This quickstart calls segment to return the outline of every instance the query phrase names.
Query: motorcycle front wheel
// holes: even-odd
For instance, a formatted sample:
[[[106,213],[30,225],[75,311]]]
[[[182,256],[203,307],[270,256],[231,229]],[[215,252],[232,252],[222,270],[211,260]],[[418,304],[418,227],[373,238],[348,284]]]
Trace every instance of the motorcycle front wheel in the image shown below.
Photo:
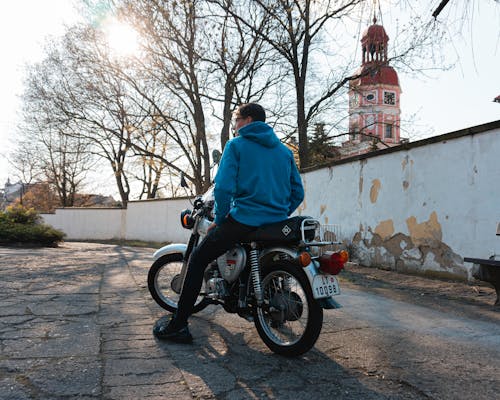
[[[278,354],[289,357],[298,356],[306,352],[312,348],[318,339],[322,327],[323,317],[323,310],[313,296],[307,276],[299,267],[292,263],[286,262],[281,262],[264,269],[262,280],[262,289],[264,303],[262,307],[254,307],[254,322],[259,335],[269,349]]]
[[[156,260],[150,268],[147,279],[149,292],[158,305],[172,313],[176,311],[178,302],[182,288],[182,280],[180,275],[183,264],[183,255],[179,253],[165,255]],[[201,294],[197,299],[192,311],[194,313],[201,311],[209,305],[208,300]]]

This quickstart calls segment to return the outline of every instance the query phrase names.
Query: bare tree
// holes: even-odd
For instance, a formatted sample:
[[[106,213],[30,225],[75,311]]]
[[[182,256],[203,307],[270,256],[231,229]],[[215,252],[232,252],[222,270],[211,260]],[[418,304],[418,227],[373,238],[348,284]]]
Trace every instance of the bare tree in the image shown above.
[[[209,159],[209,142],[214,141],[215,136],[207,131],[207,126],[213,126],[213,117],[223,123],[219,136],[222,149],[229,138],[232,111],[237,103],[259,100],[271,87],[279,82],[283,74],[282,69],[276,67],[267,44],[242,25],[238,19],[217,4],[204,0],[189,2],[164,1],[125,1],[123,12],[131,23],[139,29],[145,39],[147,56],[142,58],[139,66],[147,82],[156,82],[156,90],[137,86],[135,82],[129,81],[143,97],[148,99],[163,128],[164,135],[170,142],[170,148],[176,148],[183,157],[173,162],[174,151],[167,158],[161,157],[171,170],[185,173],[187,179],[193,183],[197,193],[204,191],[210,183]],[[254,19],[264,30],[268,28],[262,15],[255,15]],[[232,1],[225,1],[224,6],[233,7]],[[135,145],[136,150],[148,154],[143,149]],[[182,165],[182,160],[188,163],[189,169]]]
[[[354,27],[362,21],[367,22],[369,13],[373,16],[373,3],[365,0],[322,1],[316,0],[246,0],[242,6],[249,10],[257,8],[267,16],[271,29],[263,31],[246,13],[237,14],[226,5],[226,10],[257,36],[274,48],[277,57],[288,65],[293,74],[295,129],[291,134],[297,134],[301,167],[307,167],[310,162],[309,149],[308,127],[329,119],[339,106],[338,98],[346,92],[346,83],[360,77],[361,72],[355,72],[354,52],[350,51],[346,56],[346,26]],[[402,29],[390,60],[407,70],[422,71],[422,65],[432,59],[436,54],[432,52],[444,37],[438,26],[425,18],[414,18],[409,25]],[[321,60],[330,60],[332,66],[330,70],[320,67]],[[212,0],[218,2],[222,7],[224,3],[220,0]],[[363,75],[374,71],[364,70]]]
[[[134,135],[134,139],[133,150],[138,172],[134,175],[137,181],[141,182],[141,191],[138,199],[146,198],[149,199],[157,197],[161,184],[161,179],[169,163],[164,161],[167,157],[168,142],[168,138],[163,135],[161,124],[158,123],[158,117],[151,113],[152,117],[151,121],[144,123],[141,130],[140,134]]]
[[[92,158],[88,150],[88,144],[80,139],[69,136],[65,130],[69,127],[63,124],[57,125],[52,118],[52,108],[48,101],[47,97],[42,94],[40,84],[49,85],[53,83],[49,74],[39,74],[44,67],[40,65],[31,69],[28,76],[26,88],[23,98],[24,102],[22,131],[24,136],[12,158],[12,162],[20,173],[25,183],[46,182],[57,194],[60,206],[73,206],[77,191],[83,187],[86,174],[92,163]]]
[[[134,126],[139,126],[145,116],[134,113],[134,103],[128,100],[126,88],[123,83],[110,67],[113,63],[106,49],[106,45],[99,32],[90,27],[75,27],[67,32],[60,47],[51,49],[37,75],[37,84],[32,87],[33,95],[45,99],[49,123],[65,127],[65,134],[86,142],[91,145],[90,151],[97,156],[105,159],[112,168],[122,203],[125,207],[130,197],[130,183],[125,167],[129,155],[131,136]]]
[[[147,55],[142,62],[141,68],[147,80],[154,81],[157,87],[169,92],[155,97],[142,86],[128,80],[140,94],[148,101],[165,133],[174,141],[189,165],[189,169],[164,159],[172,169],[186,170],[186,178],[194,184],[197,193],[203,192],[210,184],[210,161],[206,127],[206,110],[209,106],[204,102],[202,93],[206,92],[207,78],[205,69],[201,67],[202,61],[198,51],[200,42],[199,33],[198,1],[186,2],[157,0],[153,1],[125,1],[124,6],[130,19],[146,39]],[[171,110],[166,108],[172,106]]]
[[[209,66],[214,89],[213,93],[205,94],[209,99],[222,104],[220,140],[222,150],[229,139],[231,119],[235,106],[252,101],[256,102],[260,101],[267,95],[288,75],[288,71],[281,63],[277,62],[273,49],[260,35],[256,35],[236,16],[247,12],[248,18],[252,20],[252,26],[262,31],[264,36],[270,34],[269,16],[257,9],[252,12],[237,2],[230,0],[213,1],[209,0],[207,4],[212,25],[212,30],[203,30],[206,43],[214,43],[204,53],[203,58]]]
[[[268,18],[271,29],[263,30],[252,21],[247,18],[245,14],[238,15],[226,7],[227,11],[237,18],[256,35],[274,48],[277,53],[290,67],[293,72],[293,78],[295,94],[296,121],[299,146],[299,154],[301,167],[307,167],[309,163],[308,138],[307,131],[308,125],[319,110],[322,103],[331,98],[337,91],[343,87],[336,82],[327,85],[316,98],[308,101],[311,97],[306,92],[310,64],[315,41],[319,39],[326,25],[332,20],[348,16],[362,0],[346,1],[329,1],[319,2],[311,0],[279,0],[275,1],[259,0],[252,0],[245,3],[249,10],[257,6]]]

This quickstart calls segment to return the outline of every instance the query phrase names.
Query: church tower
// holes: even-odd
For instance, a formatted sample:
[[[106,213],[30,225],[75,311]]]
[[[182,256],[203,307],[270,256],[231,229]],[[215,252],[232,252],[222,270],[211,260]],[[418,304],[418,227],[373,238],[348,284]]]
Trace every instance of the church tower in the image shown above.
[[[375,145],[378,149],[400,144],[400,100],[401,90],[397,73],[389,64],[387,54],[389,38],[382,25],[378,25],[376,17],[373,17],[373,24],[366,29],[361,39],[362,63],[355,75],[360,75],[357,79],[350,82],[348,95],[349,99],[349,129],[350,137],[343,147],[352,154],[358,154],[373,150]]]

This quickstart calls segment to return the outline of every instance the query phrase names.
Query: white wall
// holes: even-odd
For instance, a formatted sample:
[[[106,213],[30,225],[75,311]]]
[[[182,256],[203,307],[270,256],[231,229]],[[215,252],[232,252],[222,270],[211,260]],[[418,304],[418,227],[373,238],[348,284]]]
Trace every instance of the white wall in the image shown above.
[[[90,239],[95,240],[120,239],[165,242],[186,242],[189,237],[189,231],[181,228],[179,215],[182,210],[191,207],[188,199],[155,199],[157,200],[135,201],[129,202],[127,209],[100,208],[57,208],[55,214],[43,214],[42,216],[45,222],[65,232],[68,239],[75,240],[85,240]]]
[[[306,192],[306,199],[299,212],[304,215],[318,216],[323,223],[340,224],[345,239],[355,243],[359,260],[368,265],[382,265],[393,269],[410,270],[432,270],[470,278],[470,264],[464,266],[463,257],[487,258],[494,253],[500,253],[500,237],[495,235],[497,224],[500,220],[500,123],[496,123],[494,129],[474,134],[463,131],[409,144],[406,150],[386,150],[374,155],[359,157],[353,161],[309,172],[302,174]]]
[[[135,201],[129,202],[126,214],[126,220],[125,239],[139,239],[147,241],[152,241],[163,242],[167,241],[172,242],[186,242],[189,237],[190,231],[182,228],[180,224],[180,212],[185,208],[193,209],[188,199],[172,199],[168,200],[157,200]]]
[[[401,270],[429,270],[456,276],[470,277],[471,265],[462,261],[464,257],[488,258],[493,253],[500,254],[500,236],[496,236],[496,227],[500,220],[500,120],[492,123],[353,158],[302,174],[307,197],[297,212],[319,218],[323,224],[339,224],[343,237],[362,264],[381,266]],[[130,201],[127,210],[107,209],[58,209],[55,215],[42,215],[46,222],[64,231],[69,239],[104,239],[119,238],[166,242],[186,242],[189,232],[180,226],[179,214],[182,209],[191,207],[187,199]]]
[[[45,222],[66,233],[67,239],[88,239],[101,240],[122,238],[124,235],[124,224],[126,217],[126,210],[122,209],[102,208],[64,208],[57,209],[55,214],[41,214]]]

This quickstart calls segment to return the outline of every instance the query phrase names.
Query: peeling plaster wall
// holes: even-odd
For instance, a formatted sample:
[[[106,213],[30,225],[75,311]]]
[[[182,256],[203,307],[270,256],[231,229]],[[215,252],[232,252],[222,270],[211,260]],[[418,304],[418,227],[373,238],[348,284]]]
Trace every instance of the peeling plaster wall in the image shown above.
[[[339,224],[344,238],[352,247],[359,262],[369,266],[380,266],[396,270],[433,271],[437,274],[459,276],[470,278],[472,265],[462,261],[464,257],[486,258],[495,253],[500,255],[500,237],[495,235],[497,224],[500,220],[500,121],[488,125],[488,129],[477,133],[470,133],[471,129],[413,143],[403,147],[370,155],[357,157],[351,161],[304,173],[303,178],[306,191],[306,200],[298,213],[318,217],[323,224]]]

